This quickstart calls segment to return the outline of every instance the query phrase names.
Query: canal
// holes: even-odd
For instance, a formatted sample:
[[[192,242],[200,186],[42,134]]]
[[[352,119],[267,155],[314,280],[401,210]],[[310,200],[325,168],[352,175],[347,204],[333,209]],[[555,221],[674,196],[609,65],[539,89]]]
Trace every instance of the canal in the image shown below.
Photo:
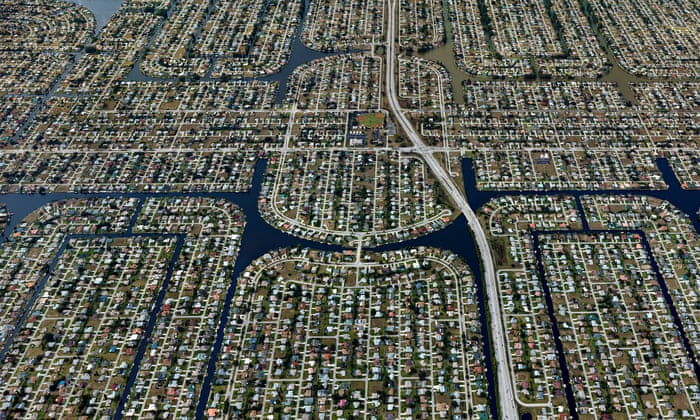
[[[327,251],[343,251],[342,247],[305,240],[277,230],[264,221],[258,211],[258,199],[266,166],[265,159],[257,162],[251,190],[243,193],[136,193],[124,194],[114,193],[92,194],[54,193],[44,194],[7,194],[0,196],[0,201],[5,203],[12,216],[4,235],[8,236],[22,219],[38,208],[53,201],[85,197],[112,197],[137,198],[142,201],[149,197],[197,196],[223,198],[235,203],[241,208],[246,216],[246,224],[238,257],[230,275],[232,279],[219,326],[216,343],[211,357],[198,408],[198,414],[203,415],[211,385],[217,356],[221,346],[225,326],[227,325],[231,300],[235,292],[236,280],[246,267],[268,251],[278,248],[300,246]],[[474,208],[480,207],[495,197],[503,195],[571,195],[578,199],[584,195],[599,194],[647,195],[667,200],[689,215],[695,226],[696,230],[700,231],[698,220],[694,216],[700,206],[700,191],[690,191],[682,190],[666,159],[659,159],[657,163],[669,187],[667,190],[640,191],[554,191],[550,192],[534,191],[480,191],[476,189],[476,184],[471,158],[462,161],[467,197]],[[481,325],[484,336],[488,336],[487,312],[478,255],[464,218],[460,217],[448,227],[425,236],[399,243],[380,246],[371,250],[381,252],[417,246],[429,246],[449,250],[462,257],[469,264],[479,288]],[[494,368],[488,370],[490,405],[491,414],[495,417],[497,412],[495,393]],[[486,340],[484,352],[487,358],[485,365],[490,366],[490,343]]]
[[[250,263],[272,249],[295,246],[301,246],[328,251],[343,251],[341,247],[301,239],[275,229],[264,221],[258,211],[258,199],[267,162],[261,159],[257,164],[251,190],[244,193],[142,193],[123,194],[113,193],[97,194],[51,193],[43,195],[7,194],[0,196],[0,201],[4,202],[13,215],[4,234],[6,238],[22,220],[33,211],[52,201],[86,197],[111,197],[138,198],[142,201],[149,197],[194,196],[223,198],[235,203],[241,208],[246,216],[246,224],[239,253],[230,274],[232,279],[225,302],[212,355],[207,366],[207,373],[197,409],[197,418],[202,418],[206,408],[217,359],[228,320],[231,301],[235,291],[237,278]],[[688,215],[699,233],[700,223],[695,215],[700,207],[700,191],[688,191],[681,188],[666,159],[658,159],[657,163],[669,188],[665,190],[622,191],[616,190],[592,191],[477,191],[472,159],[464,159],[462,163],[467,198],[473,208],[479,208],[496,196],[529,194],[538,195],[570,195],[576,197],[580,208],[582,195],[601,194],[647,195],[666,200]],[[488,337],[487,312],[478,254],[464,218],[460,217],[446,228],[415,239],[371,249],[380,252],[418,246],[429,246],[449,250],[462,257],[470,266],[479,289],[482,333]],[[275,102],[282,103],[287,90],[286,83],[295,69],[314,60],[333,55],[312,50],[304,45],[301,38],[305,15],[309,9],[307,0],[296,30],[289,59],[279,72],[269,76],[253,79],[280,83]],[[453,49],[453,33],[449,22],[448,9],[444,3],[443,12],[448,42],[444,45],[420,55],[443,64],[451,76],[455,100],[459,105],[464,103],[463,82],[473,80],[490,80],[472,76],[461,70],[455,63]],[[78,4],[85,6],[95,14],[98,32],[121,6],[122,0],[73,0]],[[633,99],[628,85],[638,79],[621,69],[613,57],[613,68],[602,79],[616,82],[625,98]],[[492,417],[497,418],[497,399],[495,395],[495,372],[490,359],[491,349],[489,340],[484,340],[485,365],[492,367],[487,370],[490,410]],[[166,80],[147,77],[140,70],[138,61],[129,75],[130,80]],[[140,350],[134,366],[138,366],[143,354]],[[134,369],[129,378],[137,374]],[[570,407],[574,413],[576,407]]]

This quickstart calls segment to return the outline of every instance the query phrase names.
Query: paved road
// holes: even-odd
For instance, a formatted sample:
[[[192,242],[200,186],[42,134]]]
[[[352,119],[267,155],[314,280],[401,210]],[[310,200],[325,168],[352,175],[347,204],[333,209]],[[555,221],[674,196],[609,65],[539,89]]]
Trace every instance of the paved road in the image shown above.
[[[491,323],[492,346],[496,364],[500,413],[503,419],[514,420],[518,419],[510,370],[507,357],[507,344],[505,338],[493,259],[485,233],[472,209],[452,178],[447,173],[432,153],[431,149],[425,145],[401,110],[397,97],[395,74],[396,63],[397,59],[395,47],[396,25],[396,0],[388,0],[387,57],[386,90],[389,103],[395,117],[414,146],[417,153],[421,155],[446,191],[466,218],[469,226],[475,237],[483,266],[489,312]]]

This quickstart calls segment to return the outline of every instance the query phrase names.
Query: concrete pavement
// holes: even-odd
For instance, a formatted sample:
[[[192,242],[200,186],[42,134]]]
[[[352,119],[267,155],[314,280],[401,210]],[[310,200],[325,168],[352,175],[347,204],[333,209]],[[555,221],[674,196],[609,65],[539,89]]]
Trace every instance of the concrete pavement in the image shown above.
[[[484,272],[484,282],[486,286],[487,300],[491,324],[492,346],[496,364],[497,374],[498,399],[500,404],[500,413],[503,419],[518,419],[518,412],[516,407],[510,368],[508,363],[507,346],[498,294],[494,264],[487,238],[485,233],[472,209],[458,187],[433,155],[431,149],[425,145],[401,110],[397,97],[395,76],[397,56],[395,47],[396,25],[396,0],[388,0],[387,59],[386,88],[389,105],[396,119],[416,149],[416,153],[421,155],[439,181],[441,185],[452,198],[456,205],[466,218],[468,224],[476,240],[480,255]]]

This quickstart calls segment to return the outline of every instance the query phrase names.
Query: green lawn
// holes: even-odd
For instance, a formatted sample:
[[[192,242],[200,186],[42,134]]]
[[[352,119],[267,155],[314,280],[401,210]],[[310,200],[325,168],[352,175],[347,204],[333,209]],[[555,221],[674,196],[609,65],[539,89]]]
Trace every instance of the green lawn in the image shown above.
[[[383,127],[384,117],[384,113],[368,113],[370,114],[365,114],[358,116],[358,121],[367,128],[374,129]]]

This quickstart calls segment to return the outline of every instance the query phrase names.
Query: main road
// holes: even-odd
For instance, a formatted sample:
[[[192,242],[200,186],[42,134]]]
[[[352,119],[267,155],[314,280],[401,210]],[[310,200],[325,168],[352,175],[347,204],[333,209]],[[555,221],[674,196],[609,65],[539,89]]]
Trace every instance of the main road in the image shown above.
[[[498,391],[498,398],[500,405],[500,413],[503,419],[516,420],[518,416],[514,395],[513,384],[507,354],[507,343],[505,338],[493,259],[486,235],[474,212],[468,203],[466,198],[432,153],[431,148],[427,147],[403,113],[398,102],[396,87],[396,63],[397,59],[395,43],[396,29],[396,0],[388,0],[388,8],[386,92],[390,107],[397,121],[415,148],[416,153],[421,155],[445,190],[451,197],[455,204],[465,217],[477,243],[483,268],[490,320],[490,325],[493,351],[496,363]]]

